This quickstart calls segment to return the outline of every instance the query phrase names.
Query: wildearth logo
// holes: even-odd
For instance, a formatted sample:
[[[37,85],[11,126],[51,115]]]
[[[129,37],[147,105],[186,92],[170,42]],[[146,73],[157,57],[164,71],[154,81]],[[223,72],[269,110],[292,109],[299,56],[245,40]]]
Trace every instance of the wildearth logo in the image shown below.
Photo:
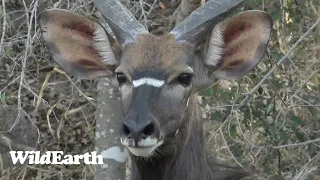
[[[80,164],[82,159],[84,164],[103,164],[103,159],[102,155],[97,155],[96,151],[89,153],[88,152],[82,155],[64,155],[63,151],[48,151],[44,154],[41,155],[40,151],[12,151],[8,152],[10,153],[13,164],[18,164],[16,163],[24,164],[28,159],[28,164]]]

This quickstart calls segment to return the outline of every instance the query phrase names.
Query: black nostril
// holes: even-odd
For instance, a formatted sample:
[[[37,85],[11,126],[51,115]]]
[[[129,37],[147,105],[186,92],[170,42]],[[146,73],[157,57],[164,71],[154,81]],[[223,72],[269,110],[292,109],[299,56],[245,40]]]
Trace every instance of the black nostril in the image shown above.
[[[130,120],[128,120],[124,122],[122,126],[122,134],[128,138],[132,138],[137,140],[142,139],[144,139],[154,134],[156,130],[156,126],[155,125],[152,121],[148,120],[144,121],[138,121],[138,122]]]
[[[130,134],[130,130],[125,123],[124,125],[123,123],[123,131],[125,135],[125,136],[129,136]]]
[[[143,130],[143,134],[147,135],[148,136],[152,135],[154,132],[154,124],[153,123],[149,123]]]

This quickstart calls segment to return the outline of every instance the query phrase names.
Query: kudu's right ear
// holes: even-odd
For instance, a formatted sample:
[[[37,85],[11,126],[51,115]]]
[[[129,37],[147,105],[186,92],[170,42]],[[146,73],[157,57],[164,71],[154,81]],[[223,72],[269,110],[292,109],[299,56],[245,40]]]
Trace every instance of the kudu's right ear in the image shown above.
[[[262,58],[266,50],[269,40],[272,27],[272,20],[269,14],[263,11],[249,10],[238,14],[215,26],[212,33],[205,62],[205,66],[206,64],[210,70],[214,71],[212,75],[216,78],[223,79],[233,79],[241,77],[256,66]]]
[[[70,74],[82,78],[89,79],[104,76],[108,76],[113,75],[118,62],[114,54],[106,32],[101,25],[75,13],[66,10],[58,9],[53,9],[42,12],[39,17],[39,23],[45,43],[52,54],[55,61]]]

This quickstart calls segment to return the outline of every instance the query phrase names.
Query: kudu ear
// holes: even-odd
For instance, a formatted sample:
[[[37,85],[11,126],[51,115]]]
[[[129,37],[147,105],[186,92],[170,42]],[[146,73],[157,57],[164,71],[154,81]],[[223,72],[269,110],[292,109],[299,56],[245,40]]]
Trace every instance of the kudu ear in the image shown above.
[[[265,53],[272,27],[272,19],[268,14],[262,11],[245,11],[227,20],[216,25],[212,32],[208,49],[204,64],[209,67],[209,71],[213,72],[214,78],[225,79],[232,79],[241,77],[257,65]]]
[[[106,32],[101,25],[75,13],[65,10],[57,9],[53,9],[42,12],[39,17],[39,22],[44,40],[48,48],[51,52],[55,61],[70,74],[82,78],[92,78],[104,76],[108,76],[114,74],[115,67],[118,63],[116,59]]]

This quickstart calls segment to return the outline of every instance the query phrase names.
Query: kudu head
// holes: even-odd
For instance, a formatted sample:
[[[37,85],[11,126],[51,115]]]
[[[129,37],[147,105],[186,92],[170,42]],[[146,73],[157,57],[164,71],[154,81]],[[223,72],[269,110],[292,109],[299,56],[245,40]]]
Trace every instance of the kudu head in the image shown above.
[[[39,21],[47,47],[51,52],[55,61],[69,73],[82,78],[94,78],[106,76],[110,79],[116,79],[121,93],[124,117],[121,141],[134,155],[148,157],[170,137],[172,138],[183,122],[185,111],[188,106],[189,98],[199,90],[209,86],[217,79],[232,79],[241,77],[257,65],[264,53],[268,42],[272,24],[272,20],[267,13],[260,11],[247,11],[223,21],[243,0],[233,0],[209,1],[199,8],[167,34],[159,37],[150,34],[118,0],[98,0],[94,3],[112,30],[121,47],[122,52],[119,58],[115,55],[113,45],[115,41],[111,37],[100,24],[70,11],[54,9],[43,12]],[[209,43],[204,53],[199,54],[197,49],[200,43],[207,39]]]

